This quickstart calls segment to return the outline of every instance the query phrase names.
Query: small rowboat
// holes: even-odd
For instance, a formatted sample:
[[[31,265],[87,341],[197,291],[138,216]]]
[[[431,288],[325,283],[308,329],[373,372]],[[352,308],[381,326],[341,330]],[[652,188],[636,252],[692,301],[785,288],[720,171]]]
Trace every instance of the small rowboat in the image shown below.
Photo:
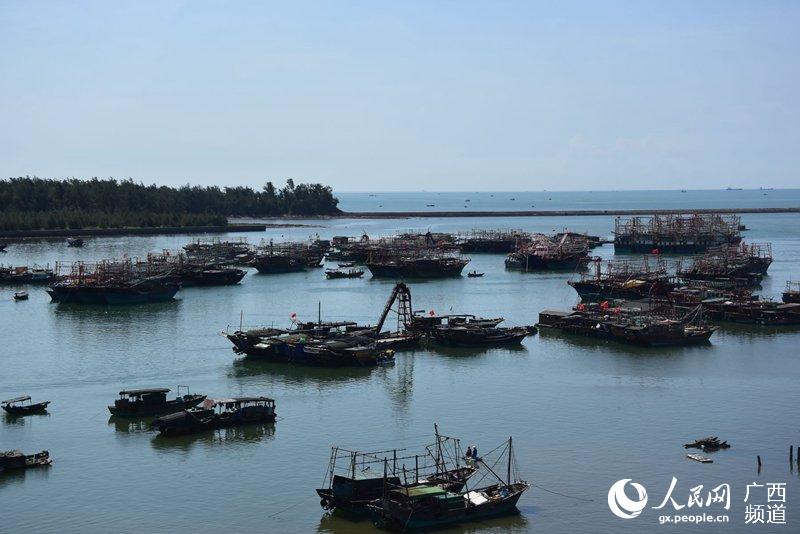
[[[482,273],[478,273],[477,271],[471,271],[473,272],[468,272],[467,275],[469,277],[483,277],[485,273],[481,272]]]
[[[7,400],[1,402],[2,409],[11,414],[16,415],[28,415],[32,414],[45,413],[50,401],[45,401],[37,403],[30,403],[31,397],[27,395]],[[28,401],[27,405],[24,403]]]
[[[711,458],[707,457],[694,453],[690,453],[686,455],[687,458],[701,463],[713,463],[713,460]]]
[[[29,296],[27,292],[25,291],[19,291],[14,294],[13,298],[15,301],[28,300]]]

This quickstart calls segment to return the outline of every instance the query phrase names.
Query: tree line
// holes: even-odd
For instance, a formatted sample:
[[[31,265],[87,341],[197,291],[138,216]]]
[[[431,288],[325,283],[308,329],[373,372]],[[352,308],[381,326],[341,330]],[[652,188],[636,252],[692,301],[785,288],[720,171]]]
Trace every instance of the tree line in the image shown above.
[[[228,217],[265,217],[291,215],[332,215],[338,213],[338,200],[334,197],[330,187],[319,184],[296,184],[290,178],[280,190],[268,181],[259,192],[249,187],[185,186],[177,187],[138,184],[132,180],[98,179],[84,180],[72,179],[64,180],[44,179],[36,177],[18,177],[0,181],[0,230],[27,230],[38,229],[143,226],[192,226],[225,224]]]

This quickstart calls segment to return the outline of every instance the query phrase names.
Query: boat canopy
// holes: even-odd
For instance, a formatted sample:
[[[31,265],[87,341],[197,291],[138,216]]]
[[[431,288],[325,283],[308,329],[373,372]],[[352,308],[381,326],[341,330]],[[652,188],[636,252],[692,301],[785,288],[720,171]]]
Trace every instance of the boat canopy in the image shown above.
[[[238,397],[221,399],[217,399],[214,401],[214,405],[219,406],[227,406],[239,404],[262,402],[274,403],[274,400],[267,397],[259,396],[257,397]]]
[[[31,396],[21,396],[19,397],[2,401],[1,405],[2,404],[10,404],[22,402],[26,401],[31,400]]]
[[[167,393],[171,390],[168,388],[149,388],[151,389],[146,389],[124,390],[119,392],[119,395],[124,396],[139,396],[147,394],[156,393]]]

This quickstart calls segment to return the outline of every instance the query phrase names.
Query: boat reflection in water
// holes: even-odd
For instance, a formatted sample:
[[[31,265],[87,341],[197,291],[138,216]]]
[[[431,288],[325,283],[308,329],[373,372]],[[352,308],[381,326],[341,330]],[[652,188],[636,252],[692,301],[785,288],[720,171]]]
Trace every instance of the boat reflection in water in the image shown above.
[[[154,449],[161,452],[187,451],[198,445],[202,445],[210,447],[215,447],[222,443],[256,443],[266,439],[274,439],[276,424],[272,422],[213,430],[209,430],[201,433],[172,437],[157,435],[151,440],[151,444]]]

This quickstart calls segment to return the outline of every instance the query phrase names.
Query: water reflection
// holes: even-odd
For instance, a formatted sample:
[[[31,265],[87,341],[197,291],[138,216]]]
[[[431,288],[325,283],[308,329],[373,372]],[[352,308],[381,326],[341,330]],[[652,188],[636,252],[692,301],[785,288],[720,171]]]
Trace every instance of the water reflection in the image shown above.
[[[150,425],[154,418],[153,417],[139,418],[127,418],[114,416],[112,415],[108,420],[108,426],[114,426],[116,432],[129,433],[146,432],[150,432]]]
[[[256,443],[266,439],[274,439],[275,431],[275,422],[256,424],[208,431],[185,436],[173,437],[166,437],[159,435],[154,436],[151,442],[152,448],[159,452],[171,452],[175,451],[188,452],[198,445],[204,445],[212,447],[222,443]]]
[[[527,348],[524,344],[519,344],[504,346],[463,347],[454,347],[431,344],[426,347],[432,352],[445,357],[459,358],[485,356],[491,353],[508,353],[518,355],[523,355],[529,353]]]
[[[528,532],[531,527],[526,516],[518,510],[495,518],[483,519],[470,523],[450,526],[446,528],[437,529],[437,532],[444,532],[456,534],[469,534],[495,531],[500,532]],[[374,532],[375,530],[370,517],[354,517],[350,515],[344,515],[336,511],[323,514],[316,529],[318,533],[333,533],[340,534],[358,532]]]
[[[51,415],[46,411],[45,412],[33,414],[23,415],[12,414],[8,413],[4,413],[4,421],[6,424],[17,425],[22,426],[26,424],[26,418],[45,418]]]
[[[795,334],[800,331],[800,325],[787,325],[783,326],[775,325],[759,325],[728,323],[720,323],[720,328],[717,334],[734,335],[739,338],[756,339],[768,338],[782,334]]]
[[[582,336],[565,334],[547,329],[541,329],[539,339],[544,343],[550,344],[567,345],[592,350],[605,352],[609,354],[633,356],[637,357],[655,355],[661,355],[673,358],[701,351],[705,352],[714,349],[714,342],[706,342],[698,345],[670,347],[650,347],[634,345]]]
[[[310,382],[319,384],[345,382],[369,377],[374,371],[384,369],[391,369],[391,367],[323,367],[297,365],[288,363],[272,362],[245,358],[235,360],[232,364],[229,376],[239,379],[244,379],[250,377],[262,377],[266,375],[273,376],[288,384],[306,384]]]

